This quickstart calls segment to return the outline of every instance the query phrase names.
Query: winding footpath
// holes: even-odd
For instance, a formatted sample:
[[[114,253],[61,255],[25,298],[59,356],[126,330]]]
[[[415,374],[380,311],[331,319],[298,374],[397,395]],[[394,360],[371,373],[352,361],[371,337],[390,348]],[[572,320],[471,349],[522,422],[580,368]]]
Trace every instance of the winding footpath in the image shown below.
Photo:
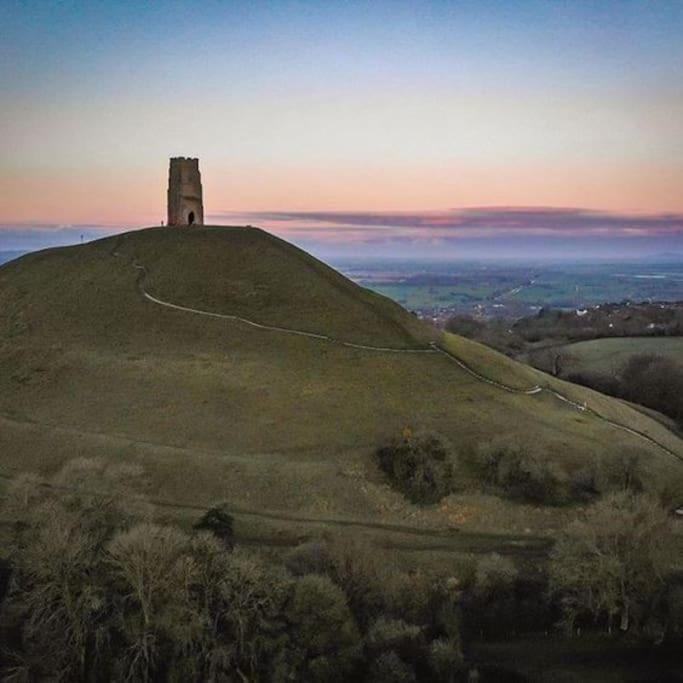
[[[468,374],[477,380],[507,392],[520,395],[538,395],[544,392],[567,404],[575,409],[592,416],[614,427],[646,441],[682,463],[683,456],[677,453],[645,433],[605,417],[585,404],[574,401],[565,395],[553,389],[536,385],[527,389],[521,389],[494,380],[479,373],[451,351],[431,341],[426,348],[402,348],[384,347],[358,344],[307,331],[263,324],[237,315],[218,313],[184,306],[163,300],[150,294],[145,288],[144,283],[148,273],[146,267],[132,257],[131,264],[138,272],[136,283],[141,295],[147,300],[157,305],[192,314],[238,322],[261,330],[306,337],[319,341],[341,345],[345,347],[376,352],[399,354],[426,354],[441,355],[457,365]],[[123,256],[117,250],[123,238],[119,238],[110,254],[115,257]]]

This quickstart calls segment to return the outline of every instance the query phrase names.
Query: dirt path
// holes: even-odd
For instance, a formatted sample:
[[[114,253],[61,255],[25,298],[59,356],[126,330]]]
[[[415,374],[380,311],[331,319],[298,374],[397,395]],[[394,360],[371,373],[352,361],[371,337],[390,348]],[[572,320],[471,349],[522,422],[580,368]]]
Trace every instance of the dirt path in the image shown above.
[[[226,505],[227,511],[235,518],[254,518],[309,527],[310,531],[291,529],[287,536],[237,534],[237,541],[246,545],[296,546],[309,539],[315,538],[325,529],[355,529],[367,531],[378,531],[391,536],[383,539],[380,545],[387,548],[423,552],[439,551],[459,553],[486,553],[497,552],[501,554],[545,556],[553,543],[552,539],[544,536],[516,535],[463,531],[457,528],[426,528],[394,523],[385,523],[351,519],[318,517],[310,517],[283,512],[257,510],[233,505]],[[125,497],[131,500],[146,500],[158,509],[168,509],[181,514],[193,513],[198,517],[206,512],[209,506],[194,503],[170,501],[158,498],[148,498],[131,495]],[[40,486],[50,490],[74,492],[76,488],[44,482]],[[417,536],[430,542],[415,542],[397,538],[401,536]],[[95,490],[77,490],[81,493],[97,496],[108,494]],[[11,482],[15,477],[0,473],[0,479]]]

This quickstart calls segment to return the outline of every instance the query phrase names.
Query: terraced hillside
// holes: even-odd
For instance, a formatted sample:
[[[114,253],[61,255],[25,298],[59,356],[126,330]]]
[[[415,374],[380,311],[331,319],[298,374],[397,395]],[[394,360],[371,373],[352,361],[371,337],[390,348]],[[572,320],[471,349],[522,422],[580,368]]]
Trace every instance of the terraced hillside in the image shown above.
[[[207,227],[187,229],[151,228],[83,245],[30,254],[0,268],[0,475],[9,476],[23,470],[53,471],[69,458],[88,454],[144,465],[150,494],[158,501],[197,510],[217,500],[227,500],[242,512],[243,532],[257,535],[257,524],[302,529],[340,523],[390,531],[415,537],[414,530],[455,528],[478,533],[530,534],[539,538],[563,522],[564,510],[546,513],[530,506],[513,506],[478,491],[467,457],[480,444],[501,435],[537,445],[548,458],[562,460],[570,471],[602,453],[609,458],[634,447],[645,453],[652,476],[677,476],[683,466],[683,443],[664,427],[621,402],[554,379],[463,338],[438,334],[388,299],[361,288],[297,248],[258,229]],[[374,448],[406,426],[439,432],[456,447],[461,491],[433,508],[418,509],[389,488],[373,461]],[[500,547],[497,535],[483,545]]]

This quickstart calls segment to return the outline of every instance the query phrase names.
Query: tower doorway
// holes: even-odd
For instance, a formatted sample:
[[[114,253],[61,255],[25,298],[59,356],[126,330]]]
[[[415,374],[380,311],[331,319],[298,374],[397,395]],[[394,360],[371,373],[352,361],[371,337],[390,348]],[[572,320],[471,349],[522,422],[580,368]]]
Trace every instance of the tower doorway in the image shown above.
[[[193,211],[191,211],[188,216],[188,225],[190,225],[194,224],[195,219],[195,215]]]

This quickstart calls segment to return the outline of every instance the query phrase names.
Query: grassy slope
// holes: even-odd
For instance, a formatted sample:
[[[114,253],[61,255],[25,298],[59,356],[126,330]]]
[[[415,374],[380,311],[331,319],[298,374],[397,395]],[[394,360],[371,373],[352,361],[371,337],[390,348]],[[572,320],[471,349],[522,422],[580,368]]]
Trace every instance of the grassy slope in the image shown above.
[[[167,500],[202,505],[224,498],[245,508],[289,511],[304,515],[363,519],[437,527],[455,523],[474,530],[505,530],[510,514],[486,496],[453,496],[439,507],[420,511],[389,489],[375,468],[372,449],[405,425],[442,432],[464,456],[482,442],[501,435],[536,444],[550,456],[578,465],[600,452],[612,454],[637,446],[649,455],[653,473],[672,474],[681,466],[660,451],[547,395],[519,396],[480,382],[443,356],[380,353],[256,329],[234,321],[208,318],[160,307],[140,297],[131,260],[136,259],[149,269],[147,288],[158,298],[205,310],[239,314],[264,323],[302,328],[355,342],[404,347],[421,347],[436,334],[392,302],[357,286],[294,247],[255,229],[213,229],[187,230],[151,229],[82,246],[31,254],[0,268],[0,467],[5,474],[25,469],[53,470],[68,457],[93,454],[143,463],[149,474],[149,493]],[[516,386],[558,382],[476,344],[450,336],[453,350],[481,373]],[[661,426],[622,403],[569,384],[576,399],[599,403],[601,410],[652,433],[683,453],[680,441]],[[543,514],[529,523],[538,532],[556,523]],[[468,482],[468,468],[460,466],[463,483]]]
[[[442,341],[443,346],[465,360],[472,369],[487,377],[517,389],[527,389],[538,386],[559,392],[571,400],[587,406],[602,416],[648,435],[673,451],[680,453],[680,438],[668,428],[662,426],[671,422],[657,413],[655,419],[640,407],[621,400],[611,398],[587,388],[555,378],[527,365],[513,361],[506,356],[485,346],[459,336],[446,333]],[[643,444],[636,442],[638,446]]]
[[[679,362],[683,361],[683,337],[628,337],[626,338],[609,338],[586,341],[566,345],[557,351],[564,352],[571,355],[571,372],[594,371],[615,374],[631,355],[643,353],[662,355]]]
[[[151,270],[146,286],[150,293],[185,306],[241,316],[265,324],[295,328],[357,343],[399,347],[418,347],[439,335],[391,300],[355,285],[336,271],[287,242],[256,229],[230,228],[201,228],[192,231],[148,230],[129,235],[120,246],[124,254],[133,249],[136,257]],[[187,259],[191,251],[191,266],[178,278],[178,265]]]

